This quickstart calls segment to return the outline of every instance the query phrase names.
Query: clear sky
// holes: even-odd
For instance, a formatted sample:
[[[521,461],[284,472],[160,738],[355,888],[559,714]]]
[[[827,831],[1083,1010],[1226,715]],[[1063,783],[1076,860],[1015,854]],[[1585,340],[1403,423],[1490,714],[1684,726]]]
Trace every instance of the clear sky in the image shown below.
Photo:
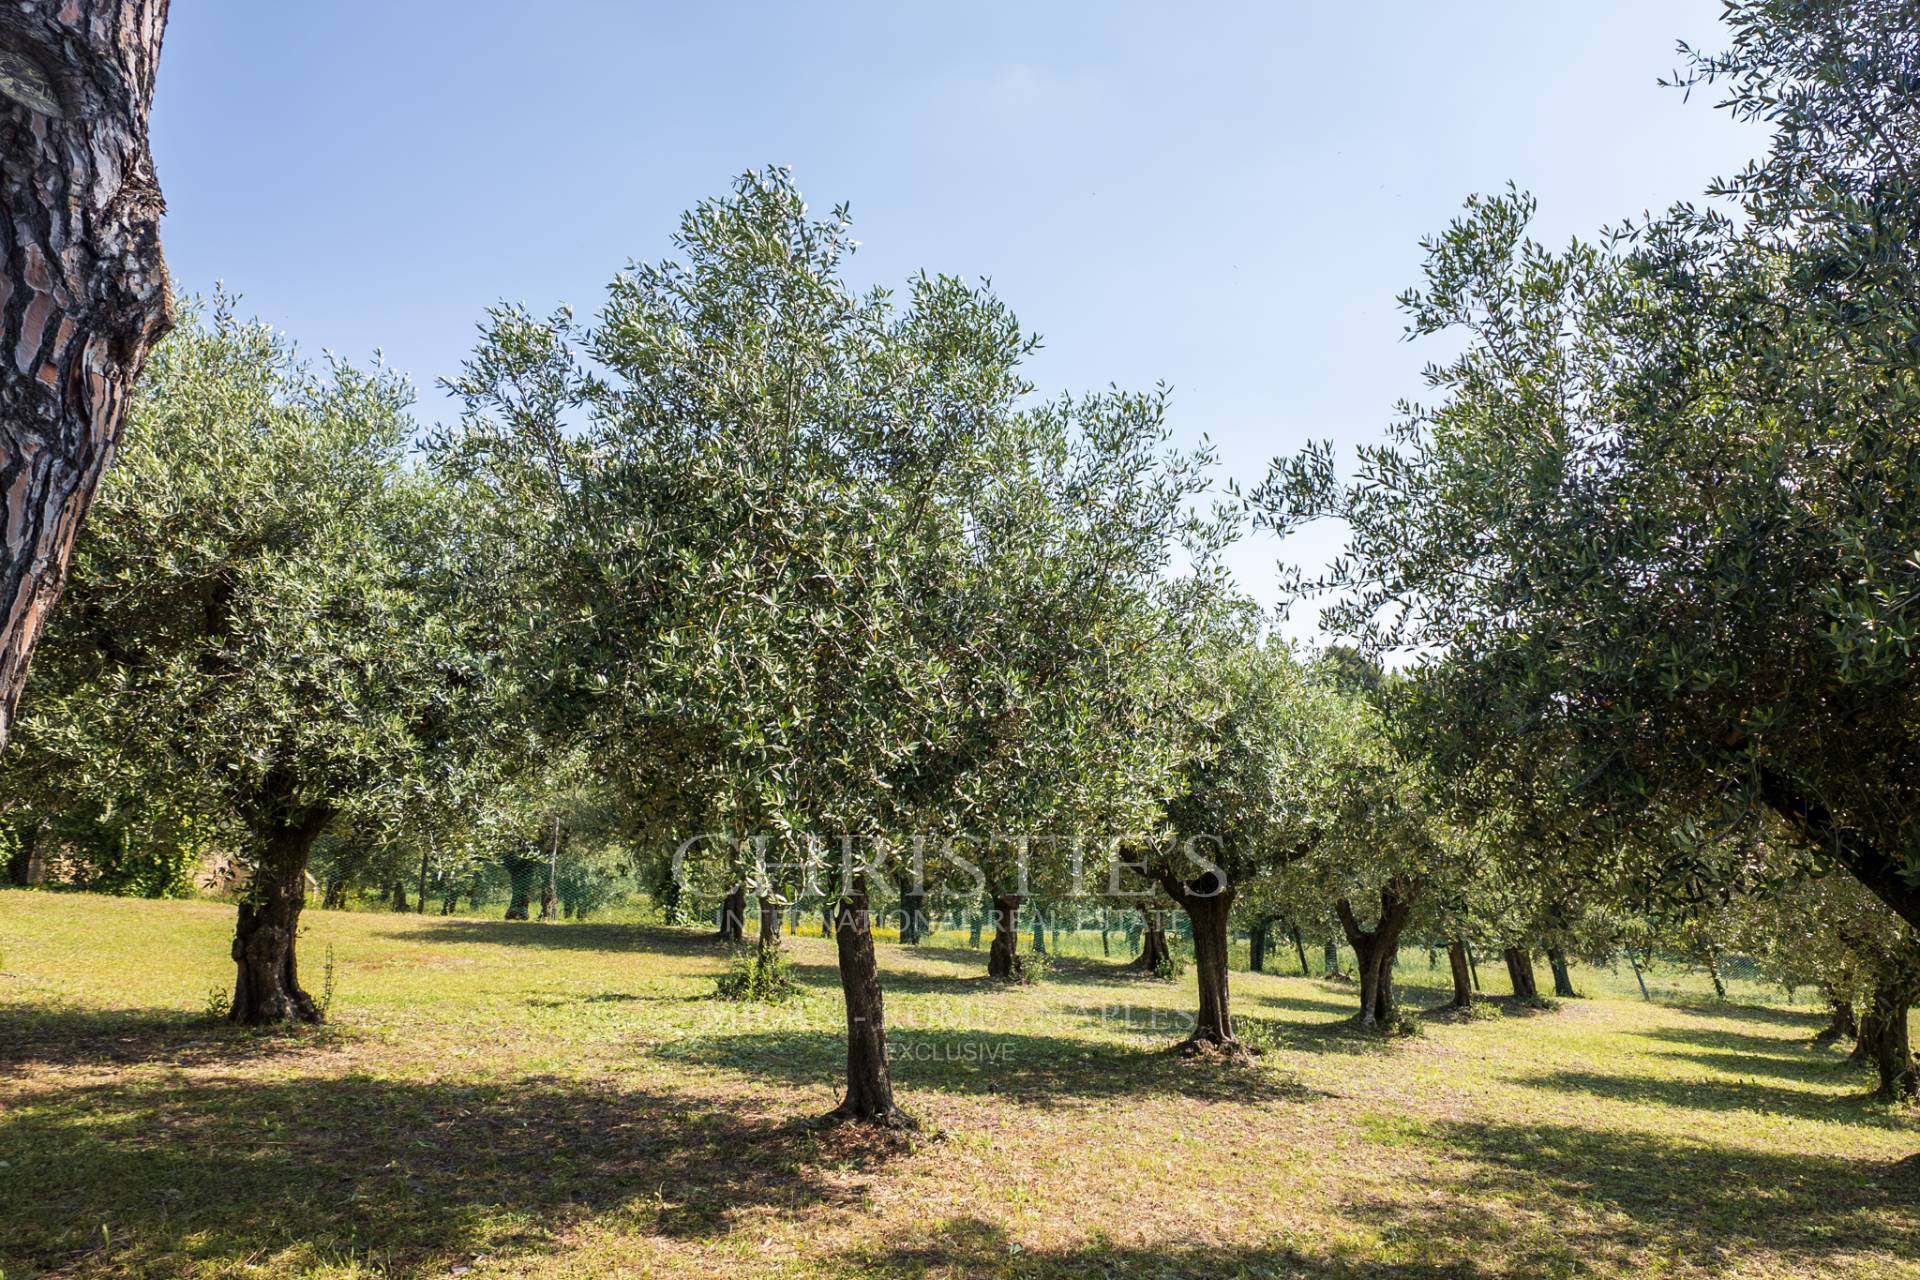
[[[418,382],[424,421],[453,413],[432,382],[457,368],[484,308],[499,298],[589,310],[626,260],[665,257],[678,212],[751,166],[788,164],[817,208],[850,201],[862,249],[853,265],[859,283],[898,282],[917,268],[988,277],[1046,343],[1031,372],[1044,391],[1170,382],[1178,434],[1215,441],[1227,473],[1257,481],[1270,457],[1318,437],[1350,442],[1377,436],[1433,351],[1405,343],[1394,295],[1418,279],[1420,236],[1442,228],[1467,194],[1515,181],[1541,198],[1540,237],[1552,242],[1685,197],[1759,150],[1760,136],[1654,82],[1675,66],[1675,39],[1719,46],[1719,0],[1175,3],[750,3],[533,0],[191,0],[173,5],[152,128],[168,212],[164,245],[182,292],[226,285],[306,348],[363,358],[377,348]],[[1234,567],[1254,595],[1273,600],[1275,546],[1265,541],[1241,548]],[[1333,538],[1303,536],[1287,552],[1306,563],[1325,559]]]

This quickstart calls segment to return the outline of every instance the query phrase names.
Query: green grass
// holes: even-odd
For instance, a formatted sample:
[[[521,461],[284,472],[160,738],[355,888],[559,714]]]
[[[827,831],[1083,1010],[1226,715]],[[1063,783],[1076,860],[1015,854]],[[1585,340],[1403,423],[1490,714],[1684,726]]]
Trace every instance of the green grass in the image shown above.
[[[1898,1162],[1920,1148],[1916,1118],[1865,1101],[1869,1080],[1834,1051],[1809,1048],[1815,1012],[1783,1006],[1640,1001],[1630,975],[1578,974],[1595,998],[1470,1022],[1432,1016],[1420,1035],[1386,1045],[1345,1029],[1354,991],[1340,982],[1235,973],[1234,1000],[1273,1043],[1256,1067],[1184,1062],[1170,1054],[1192,986],[1142,980],[1093,959],[1063,958],[1037,987],[991,985],[965,946],[881,947],[900,1098],[933,1132],[903,1144],[803,1124],[838,1101],[842,1019],[830,946],[816,937],[789,940],[802,998],[766,1009],[711,998],[726,955],[697,932],[608,923],[546,924],[310,911],[301,947],[306,985],[317,990],[326,949],[335,957],[334,1025],[321,1031],[249,1034],[210,1021],[207,996],[229,985],[230,907],[7,891],[0,902],[0,1275],[26,1277],[698,1276],[1137,1277],[1920,1276],[1920,1177]],[[1402,957],[1410,988],[1428,980],[1424,954]]]

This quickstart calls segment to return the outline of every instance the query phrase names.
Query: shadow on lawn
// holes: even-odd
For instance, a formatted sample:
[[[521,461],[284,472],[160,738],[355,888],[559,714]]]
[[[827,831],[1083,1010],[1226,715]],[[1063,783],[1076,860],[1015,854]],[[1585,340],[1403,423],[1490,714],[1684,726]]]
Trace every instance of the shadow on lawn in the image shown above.
[[[468,918],[417,917],[425,927],[375,930],[373,936],[410,943],[461,943],[594,952],[648,952],[670,955],[727,957],[729,946],[718,941],[711,932],[684,928],[611,923],[484,920]]]
[[[893,1027],[887,1030],[894,1085],[909,1112],[914,1092],[1004,1096],[1034,1107],[1075,1104],[1080,1101],[1175,1095],[1197,1100],[1247,1102],[1299,1102],[1321,1095],[1275,1072],[1254,1067],[1184,1061],[1169,1050],[1185,1029],[1168,1027],[1153,1048],[1134,1049],[1073,1036]],[[844,1082],[846,1043],[844,1035],[825,1031],[770,1030],[696,1037],[652,1045],[651,1052],[669,1061],[731,1071],[784,1084],[836,1089]]]
[[[1370,1262],[1364,1265],[1313,1259],[1294,1248],[1195,1244],[1128,1246],[1100,1239],[1063,1248],[1023,1248],[998,1225],[978,1218],[962,1218],[931,1229],[920,1236],[881,1248],[863,1250],[853,1256],[863,1273],[891,1276],[1012,1280],[1023,1277],[1063,1280],[1067,1277],[1097,1277],[1108,1280],[1220,1280],[1259,1277],[1367,1277],[1371,1280],[1466,1280],[1484,1274],[1469,1262],[1446,1264]],[[1205,1224],[1196,1224],[1195,1235],[1203,1233]]]
[[[1539,1215],[1540,1234],[1565,1251],[1567,1274],[1602,1251],[1646,1248],[1685,1256],[1692,1265],[1718,1272],[1753,1251],[1769,1256],[1773,1267],[1842,1255],[1881,1254],[1882,1262],[1912,1258],[1920,1247],[1920,1177],[1891,1162],[1748,1151],[1724,1146],[1677,1142],[1640,1132],[1482,1122],[1437,1123],[1426,1130],[1426,1144],[1446,1158],[1433,1166],[1435,1185],[1414,1198],[1349,1205],[1349,1211],[1421,1241],[1447,1241],[1465,1257],[1513,1248],[1513,1216],[1493,1210],[1498,1198]],[[1556,1209],[1574,1203],[1586,1211],[1575,1218]]]
[[[1516,1081],[1532,1087],[1663,1107],[1781,1114],[1895,1130],[1914,1129],[1913,1121],[1899,1111],[1873,1104],[1866,1090],[1844,1095],[1800,1089],[1773,1082],[1763,1083],[1725,1077],[1683,1078],[1613,1075],[1579,1071],[1559,1071],[1522,1078]],[[1800,1078],[1801,1082],[1832,1087],[1833,1073]],[[1729,1069],[1738,1075],[1740,1059],[1732,1059]]]
[[[383,1276],[439,1275],[480,1253],[510,1255],[556,1247],[570,1226],[590,1216],[612,1217],[635,1230],[676,1237],[721,1235],[739,1214],[769,1205],[789,1213],[857,1201],[863,1192],[844,1186],[847,1169],[877,1167],[898,1149],[847,1131],[811,1132],[804,1123],[747,1115],[708,1099],[545,1078],[478,1085],[306,1076],[297,1078],[120,1081],[39,1095],[0,1115],[0,1152],[14,1184],[33,1188],[31,1211],[0,1215],[0,1268],[8,1275],[56,1271],[161,1276],[181,1274],[193,1263],[221,1270],[247,1261],[275,1275],[353,1257],[381,1261]]]
[[[0,1070],[35,1065],[62,1067],[143,1064],[160,1064],[183,1067],[314,1055],[331,1049],[336,1033],[325,1027],[255,1029],[230,1025],[207,1014],[156,1008],[112,1010],[0,1006]]]

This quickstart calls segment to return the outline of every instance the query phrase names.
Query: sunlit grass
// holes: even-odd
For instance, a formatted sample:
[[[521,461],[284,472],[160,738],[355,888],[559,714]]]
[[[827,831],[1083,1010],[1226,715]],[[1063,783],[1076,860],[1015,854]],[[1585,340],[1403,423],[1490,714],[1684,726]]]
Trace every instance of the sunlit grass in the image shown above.
[[[898,1090],[931,1134],[899,1147],[798,1124],[838,1101],[842,1017],[829,943],[790,939],[803,998],[768,1010],[712,1000],[725,953],[694,930],[310,911],[302,944],[303,980],[316,991],[332,951],[335,1023],[324,1031],[262,1035],[227,1029],[207,1017],[209,995],[229,985],[230,907],[4,891],[0,906],[0,1258],[5,1277],[754,1276],[1920,1276],[1920,1188],[1894,1162],[1920,1148],[1915,1119],[1864,1102],[1868,1079],[1833,1050],[1810,1049],[1814,1010],[1707,1002],[1705,976],[1664,973],[1663,992],[1688,983],[1685,1002],[1642,1002],[1630,974],[1577,973],[1590,998],[1468,1023],[1429,1017],[1422,1035],[1385,1045],[1345,1029],[1353,989],[1335,981],[1234,973],[1236,1007],[1270,1031],[1273,1047],[1254,1068],[1182,1063],[1169,1054],[1193,992],[1073,955],[1099,935],[1078,935],[1046,984],[1004,988],[983,979],[984,957],[951,932],[918,949],[882,945]],[[1401,962],[1411,1004],[1434,1003],[1447,971],[1411,949]],[[1482,962],[1489,988],[1504,987],[1503,969]]]

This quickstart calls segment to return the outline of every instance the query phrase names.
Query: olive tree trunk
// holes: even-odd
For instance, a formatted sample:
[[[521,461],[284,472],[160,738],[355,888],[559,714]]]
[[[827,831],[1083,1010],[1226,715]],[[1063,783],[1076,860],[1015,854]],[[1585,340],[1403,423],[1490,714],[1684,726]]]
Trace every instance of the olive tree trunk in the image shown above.
[[[1533,957],[1530,947],[1509,946],[1503,953],[1508,969],[1513,996],[1517,999],[1532,1000],[1539,998]]]
[[[1163,923],[1157,911],[1149,907],[1143,906],[1139,908],[1143,918],[1140,954],[1129,964],[1129,968],[1151,973],[1157,972],[1171,961],[1171,954]]]
[[[718,914],[716,939],[723,942],[735,943],[744,940],[746,900],[746,890],[744,884],[736,884],[728,893],[722,903]]]
[[[760,952],[778,951],[781,945],[780,940],[781,906],[779,899],[769,892],[760,895],[757,946]]]
[[[1360,1027],[1385,1030],[1394,1026],[1397,1011],[1392,976],[1401,935],[1411,915],[1415,897],[1414,886],[1402,876],[1393,877],[1380,889],[1380,915],[1371,931],[1362,928],[1348,898],[1337,899],[1336,912],[1348,942],[1355,952],[1360,981],[1360,1010],[1355,1020]]]
[[[1022,971],[1023,965],[1018,952],[1018,937],[1017,922],[1021,899],[1018,895],[995,895],[991,898],[994,929],[994,935],[989,954],[988,974],[997,978],[1013,978]]]
[[[1875,1097],[1883,1101],[1912,1101],[1920,1098],[1920,1072],[1916,1071],[1909,1033],[1909,1008],[1920,995],[1920,969],[1910,957],[1896,957],[1882,965],[1876,979],[1869,1014],[1861,1020],[1859,1045],[1876,1068],[1878,1079]]]
[[[1449,943],[1448,954],[1453,985],[1452,1005],[1457,1008],[1470,1008],[1474,1002],[1474,992],[1468,955],[1464,942],[1457,939]]]
[[[300,914],[304,905],[307,863],[312,847],[333,815],[330,809],[320,805],[282,807],[258,825],[258,863],[238,910],[237,926],[231,954],[238,970],[228,1019],[239,1024],[258,1025],[295,1021],[314,1023],[322,1022],[322,1010],[300,986],[297,975],[296,944]]]
[[[1235,890],[1219,872],[1210,871],[1189,881],[1170,874],[1161,876],[1162,887],[1186,913],[1192,928],[1198,997],[1194,1028],[1188,1038],[1175,1047],[1183,1054],[1239,1049],[1232,1022],[1229,995],[1229,918]]]
[[[0,268],[0,539],[0,749],[8,739],[34,647],[62,587],[76,535],[122,434],[128,398],[150,348],[171,324],[171,292],[158,236],[163,204],[148,145],[148,119],[167,11],[167,0],[14,0],[0,9]]]
[[[1829,994],[1828,1003],[1831,1015],[1829,1025],[1816,1034],[1813,1042],[1818,1045],[1828,1044],[1843,1040],[1856,1040],[1860,1033],[1853,1003],[1850,998]]]
[[[1565,953],[1557,947],[1549,947],[1547,953],[1554,983],[1554,992],[1557,997],[1566,998],[1577,998],[1578,993],[1573,984],[1570,973],[1570,967]]]
[[[864,875],[857,875],[841,899],[835,919],[835,935],[848,1027],[847,1091],[842,1103],[827,1117],[832,1121],[853,1121],[892,1128],[913,1127],[914,1122],[894,1104],[887,1053],[882,996],[871,929],[867,883]]]

